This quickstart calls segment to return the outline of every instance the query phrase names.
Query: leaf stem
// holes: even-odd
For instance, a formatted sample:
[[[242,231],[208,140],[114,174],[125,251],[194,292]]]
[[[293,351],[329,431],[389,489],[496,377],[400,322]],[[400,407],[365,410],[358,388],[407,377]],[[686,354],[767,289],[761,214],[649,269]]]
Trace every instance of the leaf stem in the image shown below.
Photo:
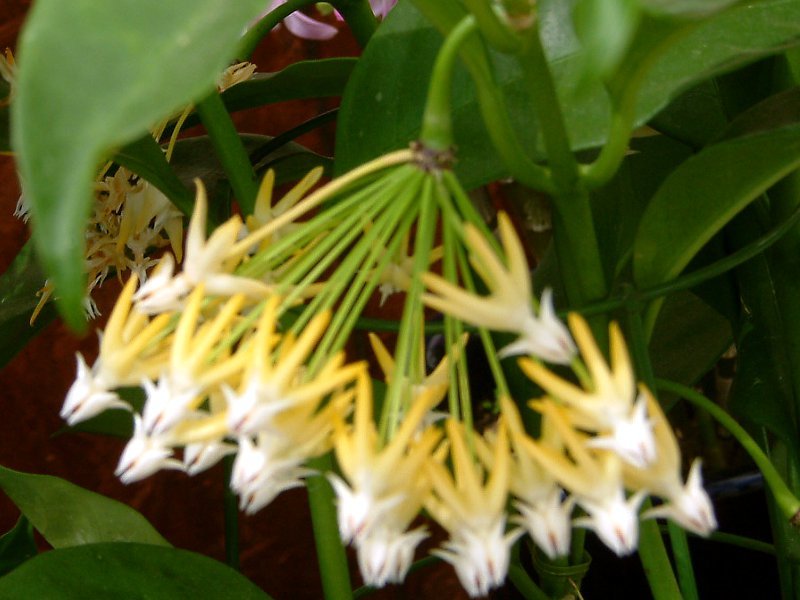
[[[197,104],[197,110],[206,129],[224,170],[228,177],[235,195],[244,214],[252,214],[258,190],[258,184],[246,150],[229,114],[225,108],[218,92],[214,91]]]

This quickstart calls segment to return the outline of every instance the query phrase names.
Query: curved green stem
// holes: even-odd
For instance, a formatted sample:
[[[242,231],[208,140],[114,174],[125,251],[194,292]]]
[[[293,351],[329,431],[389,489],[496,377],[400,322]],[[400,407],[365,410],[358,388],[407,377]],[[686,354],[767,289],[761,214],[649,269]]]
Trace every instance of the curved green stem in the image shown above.
[[[609,182],[619,168],[625,156],[634,126],[635,119],[636,97],[637,86],[626,94],[619,103],[612,104],[612,114],[608,137],[597,159],[589,165],[581,165],[581,172],[583,183],[590,189],[598,188]]]
[[[494,80],[488,59],[481,41],[476,35],[464,41],[460,51],[460,55],[468,69],[476,88],[481,115],[494,148],[501,158],[510,175],[522,184],[534,189],[548,193],[555,191],[549,170],[531,160],[517,137],[517,133],[509,118],[503,97],[499,87]],[[457,3],[444,0],[414,0],[415,6],[445,35],[460,22],[466,13]]]
[[[420,142],[427,148],[440,152],[449,150],[453,145],[451,110],[452,86],[453,75],[459,49],[466,39],[477,30],[477,24],[475,18],[468,15],[457,24],[445,39],[434,64],[427,97],[420,136]]]
[[[271,11],[250,28],[241,39],[236,55],[239,59],[248,60],[262,39],[266,35],[284,19],[291,14],[309,5],[314,4],[316,0],[287,0],[285,3],[280,5],[275,9]]]
[[[218,93],[215,91],[197,104],[197,109],[224,170],[228,177],[243,214],[252,214],[258,190],[258,183],[247,152],[223,103]]]
[[[476,20],[482,33],[492,46],[503,52],[511,53],[515,53],[520,50],[522,43],[520,38],[505,24],[500,19],[494,9],[492,3],[487,0],[464,0],[464,4]]]
[[[342,16],[353,34],[357,42],[362,48],[366,46],[372,36],[377,28],[377,21],[368,0],[334,0],[332,3]]]
[[[762,474],[775,499],[777,505],[786,519],[792,524],[796,526],[800,525],[800,502],[784,481],[766,454],[745,429],[726,411],[706,397],[691,388],[678,383],[662,379],[656,379],[655,384],[658,389],[678,395],[708,413],[729,431],[750,456]]]

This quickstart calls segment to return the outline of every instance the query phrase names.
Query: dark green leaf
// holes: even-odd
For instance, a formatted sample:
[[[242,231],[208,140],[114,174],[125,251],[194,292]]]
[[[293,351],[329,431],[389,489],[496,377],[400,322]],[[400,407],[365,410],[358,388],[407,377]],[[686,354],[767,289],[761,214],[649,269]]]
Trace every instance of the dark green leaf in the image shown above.
[[[694,87],[675,98],[670,104],[650,121],[649,125],[658,131],[693,148],[698,149],[706,145],[719,136],[728,124],[728,122],[715,81],[706,81]]]
[[[728,126],[724,133],[726,139],[745,136],[793,125],[800,123],[800,87],[796,87],[769,97],[737,116]]]
[[[56,548],[103,542],[124,541],[169,546],[167,542],[140,513],[121,503],[77,486],[57,477],[23,473],[0,467],[0,487],[49,543]]]
[[[40,0],[34,4],[18,45],[19,57],[16,97],[12,105],[13,144],[36,222],[35,240],[45,271],[55,281],[59,306],[70,325],[78,330],[86,327],[81,304],[85,293],[84,252],[84,230],[98,166],[116,148],[141,136],[155,122],[212,90],[216,79],[234,53],[243,27],[263,9],[263,0],[242,0],[232,3],[221,3],[216,0],[154,0],[82,1]]]
[[[0,579],[0,598],[28,598],[40,600],[83,600],[89,598],[113,598],[117,600],[168,599],[202,598],[210,599],[264,600],[270,598],[243,576],[223,564],[201,555],[184,550],[132,543],[103,543],[46,552],[29,561],[8,575]]]
[[[14,527],[0,538],[0,577],[11,571],[30,558],[36,555],[38,551],[33,534],[33,528],[29,521],[23,516],[21,516]]]
[[[159,189],[173,204],[186,214],[190,216],[194,203],[194,194],[178,177],[167,161],[158,143],[148,134],[127,145],[116,153],[114,157],[115,162],[142,177]]]
[[[800,166],[800,126],[793,126],[724,142],[708,147],[681,165],[662,185],[648,206],[641,221],[634,246],[634,273],[637,284],[641,287],[658,284],[678,275],[700,248],[736,214],[781,178]]]
[[[297,62],[280,71],[272,73],[257,73],[249,80],[240,83],[227,90],[221,95],[226,107],[231,112],[278,102],[297,99],[336,97],[343,95],[346,84],[358,60],[350,57],[341,57],[321,60]]]
[[[741,2],[743,0],[638,0],[644,10],[656,15],[665,15],[679,17],[697,17],[712,14]]]
[[[0,278],[0,366],[5,365],[37,334],[55,318],[55,312],[50,304],[46,306],[32,326],[29,321],[39,300],[37,293],[45,283],[45,277],[38,265],[34,254],[33,243],[29,241],[19,252],[12,263]]]
[[[693,385],[714,366],[719,358],[730,346],[733,340],[730,325],[726,319],[690,292],[679,292],[668,297],[661,312],[650,342],[650,348],[655,376],[661,378],[679,382],[685,385]]]

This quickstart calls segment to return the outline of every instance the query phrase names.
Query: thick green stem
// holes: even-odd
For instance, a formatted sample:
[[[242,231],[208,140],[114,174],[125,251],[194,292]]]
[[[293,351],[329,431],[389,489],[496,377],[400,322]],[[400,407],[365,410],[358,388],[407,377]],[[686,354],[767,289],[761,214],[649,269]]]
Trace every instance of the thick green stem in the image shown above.
[[[239,554],[239,529],[238,506],[238,499],[236,495],[229,485],[231,478],[234,456],[227,456],[223,459],[224,471],[224,491],[223,502],[225,545],[226,564],[232,568],[238,570],[240,565]]]
[[[446,38],[438,54],[432,71],[420,136],[420,141],[425,147],[435,151],[441,152],[449,150],[453,145],[451,110],[452,84],[454,70],[458,56],[459,49],[466,39],[477,30],[477,25],[473,16],[467,16],[454,28]]]
[[[331,2],[342,16],[353,34],[357,42],[362,48],[366,46],[372,36],[377,28],[377,21],[368,0],[340,0]]]
[[[640,532],[639,555],[653,595],[657,600],[671,598],[697,598],[697,591],[691,561],[684,535],[681,545],[681,535],[677,536],[678,544],[673,546],[673,553],[679,573],[680,585],[676,579],[670,563],[663,539],[655,522],[649,520],[641,523]],[[641,317],[641,305],[631,303],[628,307],[628,342],[638,378],[652,389],[655,381],[653,370],[648,351],[648,344]]]
[[[519,63],[521,67],[526,88],[531,97],[540,130],[542,134],[550,168],[557,188],[561,192],[571,192],[577,188],[579,178],[578,165],[571,148],[565,122],[551,72],[548,66],[537,28],[533,27],[525,40],[525,44],[519,55]]]
[[[707,412],[729,431],[750,456],[764,477],[766,483],[774,497],[777,505],[786,519],[794,525],[800,525],[800,501],[790,489],[768,457],[758,444],[750,435],[734,418],[718,405],[703,395],[688,387],[678,383],[661,379],[655,379],[657,389],[676,394]]]
[[[266,35],[284,19],[291,14],[309,5],[314,4],[316,0],[288,0],[283,4],[279,5],[276,9],[271,11],[251,27],[241,39],[236,56],[243,60],[248,60],[262,39]]]
[[[316,547],[325,600],[352,600],[352,594],[346,552],[340,540],[333,490],[323,475],[307,479],[307,487]],[[321,473],[331,472],[333,467],[331,454],[311,460],[307,466]]]
[[[258,183],[247,152],[231,119],[218,93],[215,91],[200,102],[197,106],[197,110],[206,129],[223,168],[229,179],[230,183],[241,209],[244,214],[252,214],[258,192]]]

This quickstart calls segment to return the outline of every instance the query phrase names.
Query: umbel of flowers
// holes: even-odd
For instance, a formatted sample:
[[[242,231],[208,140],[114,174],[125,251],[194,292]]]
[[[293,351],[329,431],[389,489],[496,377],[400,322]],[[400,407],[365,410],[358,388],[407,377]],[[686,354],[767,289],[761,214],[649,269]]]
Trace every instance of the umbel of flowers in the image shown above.
[[[179,271],[173,254],[166,253],[143,284],[135,273],[126,284],[100,337],[99,357],[91,367],[78,355],[78,373],[61,413],[71,425],[113,408],[133,411],[134,432],[119,461],[116,473],[127,484],[167,468],[197,473],[235,453],[230,485],[239,495],[241,509],[253,514],[286,489],[302,486],[309,477],[326,477],[335,489],[341,542],[354,545],[365,583],[376,586],[403,581],[420,542],[429,535],[417,516],[425,514],[439,523],[450,537],[433,553],[451,564],[470,596],[482,596],[505,580],[514,541],[526,533],[551,560],[568,554],[572,527],[589,528],[619,556],[636,550],[640,518],[667,517],[689,530],[706,536],[716,525],[696,460],[684,482],[677,441],[656,399],[636,380],[620,329],[610,325],[610,362],[603,357],[586,322],[576,313],[569,316],[569,329],[556,316],[550,291],[534,299],[525,254],[507,216],[499,214],[499,244],[485,227],[453,175],[430,153],[417,148],[388,155],[310,193],[320,174],[313,171],[279,202],[272,204],[272,174],[265,177],[252,218],[233,217],[206,236],[206,196],[200,184]],[[394,356],[374,337],[372,343],[388,384],[379,411],[374,412],[373,386],[365,362],[349,362],[343,349],[367,301],[377,292],[406,294]],[[477,328],[498,386],[497,422],[483,433],[473,429],[463,347],[467,325]],[[517,405],[529,399],[509,397],[499,359],[518,355],[521,368],[547,394],[528,403],[542,418],[538,434],[525,430]],[[434,374],[424,372],[423,304],[443,313],[447,353]],[[138,412],[119,397],[118,387],[141,385],[147,398]],[[311,470],[309,461],[332,451],[339,469],[326,474]],[[487,331],[513,332],[518,339],[497,352]],[[571,366],[580,385],[550,372],[545,363]],[[640,515],[641,502],[650,494],[662,502]],[[473,272],[482,279],[488,293],[479,295]],[[433,262],[440,262],[439,275],[429,272]],[[438,230],[442,246],[433,249]]]

